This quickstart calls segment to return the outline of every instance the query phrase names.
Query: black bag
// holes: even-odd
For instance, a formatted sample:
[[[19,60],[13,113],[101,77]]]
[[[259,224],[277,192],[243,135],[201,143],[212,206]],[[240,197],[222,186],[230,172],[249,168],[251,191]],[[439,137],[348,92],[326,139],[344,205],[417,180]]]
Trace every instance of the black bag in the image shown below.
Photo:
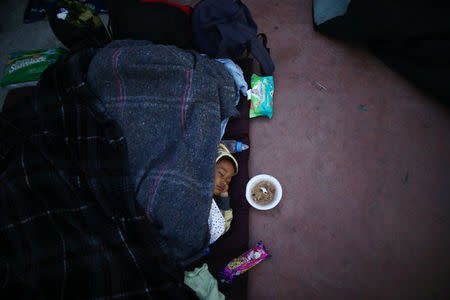
[[[124,39],[147,40],[157,44],[174,45],[184,49],[193,49],[191,26],[191,7],[180,5],[167,1],[145,0],[111,0],[109,7],[109,29],[114,40]]]
[[[266,46],[267,40],[266,35],[262,34],[263,42],[257,37],[257,26],[252,17],[249,10],[240,0],[236,1],[232,0],[203,0],[194,6],[192,17],[192,26],[195,45],[198,51],[206,53],[211,56],[218,58],[228,58],[235,59],[242,55],[246,49],[259,61],[261,68],[262,75],[269,75],[273,73],[275,66],[269,54],[269,50]]]

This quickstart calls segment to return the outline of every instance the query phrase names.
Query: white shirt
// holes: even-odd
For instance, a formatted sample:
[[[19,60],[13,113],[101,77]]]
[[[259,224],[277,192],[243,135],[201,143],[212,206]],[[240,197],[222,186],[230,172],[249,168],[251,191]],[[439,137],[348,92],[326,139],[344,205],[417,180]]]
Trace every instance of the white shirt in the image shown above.
[[[212,199],[212,203],[208,220],[209,231],[210,233],[210,239],[209,244],[211,244],[215,242],[220,236],[224,234],[225,230],[225,220],[217,205],[217,204],[214,199]]]

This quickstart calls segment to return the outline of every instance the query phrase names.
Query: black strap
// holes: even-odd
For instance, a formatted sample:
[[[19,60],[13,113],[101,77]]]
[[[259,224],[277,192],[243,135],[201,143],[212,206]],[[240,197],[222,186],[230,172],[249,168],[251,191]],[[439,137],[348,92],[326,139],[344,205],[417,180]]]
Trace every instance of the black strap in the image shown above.
[[[274,71],[275,67],[269,53],[270,49],[266,47],[267,43],[267,37],[264,38],[265,34],[262,34],[263,40],[262,42],[258,37],[259,35],[254,37],[250,42],[250,51],[260,64],[261,68],[262,75],[266,76],[271,75]]]
[[[267,41],[268,41],[267,37],[265,33],[261,33],[257,34],[258,39],[260,36],[262,39],[263,46],[264,46],[269,54],[270,54],[270,48],[267,47]]]

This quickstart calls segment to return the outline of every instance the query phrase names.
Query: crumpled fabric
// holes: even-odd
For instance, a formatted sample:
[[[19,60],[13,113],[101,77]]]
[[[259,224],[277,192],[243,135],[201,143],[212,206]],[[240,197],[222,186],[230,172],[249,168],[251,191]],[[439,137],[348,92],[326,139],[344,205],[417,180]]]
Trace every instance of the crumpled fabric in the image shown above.
[[[192,271],[185,271],[185,277],[184,281],[186,285],[190,287],[196,294],[200,300],[224,300],[225,296],[218,290],[218,285],[217,280],[213,277],[209,271],[206,263],[199,268],[196,268]]]
[[[222,63],[226,68],[235,81],[235,84],[238,90],[245,96],[247,96],[248,85],[244,78],[242,69],[230,59],[215,59],[218,61]],[[225,130],[229,120],[229,118],[222,120],[221,127],[221,138],[222,138],[225,132]],[[240,96],[239,91],[236,95],[236,99],[235,103],[236,105],[238,104],[240,100]]]

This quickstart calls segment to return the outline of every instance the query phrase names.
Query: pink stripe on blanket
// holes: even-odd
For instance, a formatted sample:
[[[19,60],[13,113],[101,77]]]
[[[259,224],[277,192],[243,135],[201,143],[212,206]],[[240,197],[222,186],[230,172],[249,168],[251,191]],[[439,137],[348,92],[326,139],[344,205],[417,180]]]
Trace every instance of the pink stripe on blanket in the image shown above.
[[[186,100],[189,87],[190,79],[189,74],[190,76],[190,69],[187,69],[186,72],[186,82],[182,105],[181,110],[181,124],[183,131],[183,136],[185,136],[185,132],[184,117],[184,113]]]
[[[160,179],[165,169],[172,163],[173,159],[165,165],[160,171],[155,181],[151,191],[148,198],[148,201],[146,209],[146,215],[148,219],[152,222],[153,222],[153,220],[150,215],[150,206],[151,200],[156,189]]]
[[[123,113],[123,103],[124,99],[123,94],[123,89],[121,79],[117,71],[115,66],[116,62],[116,57],[119,52],[120,52],[121,48],[118,48],[114,53],[112,57],[112,62],[111,60],[112,66],[112,71],[118,83],[119,87],[119,92],[120,106],[121,116]]]

